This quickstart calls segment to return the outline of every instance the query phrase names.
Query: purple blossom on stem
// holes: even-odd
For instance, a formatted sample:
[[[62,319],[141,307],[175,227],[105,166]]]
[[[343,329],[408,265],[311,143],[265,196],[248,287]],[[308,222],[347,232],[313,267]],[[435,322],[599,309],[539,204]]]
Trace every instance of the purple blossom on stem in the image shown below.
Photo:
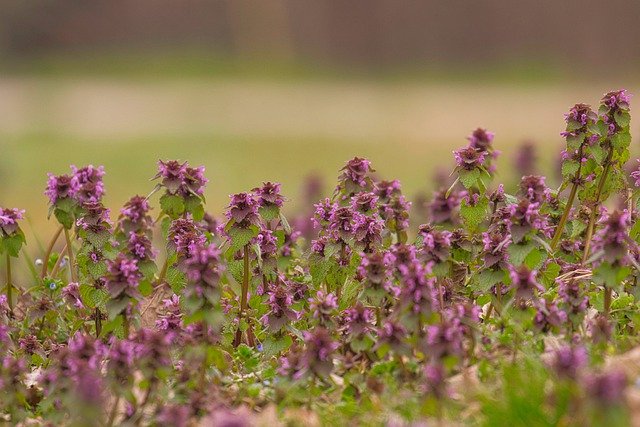
[[[566,345],[557,349],[553,353],[553,357],[550,364],[556,375],[562,378],[576,379],[580,370],[585,367],[588,361],[588,356],[586,350],[583,346],[570,346]]]
[[[255,188],[252,191],[256,197],[261,208],[262,207],[267,207],[274,206],[279,208],[283,205],[284,201],[284,197],[280,194],[281,184],[279,183],[264,182],[262,186],[263,187]]]
[[[619,263],[623,265],[627,264],[630,260],[629,250],[637,247],[637,243],[629,236],[629,228],[631,223],[630,214],[626,211],[613,210],[615,211],[601,217],[600,223],[603,227],[593,236],[593,254],[600,254],[602,259],[611,263]]]
[[[187,168],[187,162],[182,163],[182,164],[174,160],[163,162],[165,161],[159,160],[158,163],[158,172],[154,178],[155,179],[161,178],[161,183],[167,190],[170,194],[175,194],[182,185],[184,181]]]
[[[293,296],[290,291],[285,285],[284,278],[280,277],[277,283],[267,291],[268,298],[267,303],[270,309],[261,319],[263,324],[273,331],[279,331],[287,324],[296,320],[299,318],[299,313],[292,309],[291,306],[293,303]]]
[[[469,170],[479,169],[482,167],[485,160],[485,152],[479,150],[473,147],[469,146],[464,148],[454,151],[454,156],[457,166],[464,170],[471,171]]]
[[[509,271],[509,275],[511,279],[511,287],[515,292],[517,298],[529,299],[533,297],[536,291],[543,292],[544,288],[536,281],[537,271],[535,270],[531,270],[523,264],[522,266],[517,267],[510,266]]]
[[[432,200],[428,207],[429,213],[429,219],[435,224],[440,224],[449,222],[454,224],[458,218],[456,216],[462,200],[467,194],[465,191],[453,191],[447,196],[447,190],[441,190],[435,192]]]
[[[527,176],[523,176],[520,183],[519,194],[523,197],[527,199],[532,203],[542,203],[546,201],[549,195],[550,190],[546,185],[544,176],[529,175]]]
[[[567,315],[564,311],[560,310],[556,302],[541,298],[535,306],[536,308],[536,314],[534,318],[534,323],[539,330],[546,332],[553,328],[558,328],[567,322]]]
[[[126,202],[122,209],[120,211],[119,221],[125,231],[145,231],[151,229],[153,224],[153,220],[148,214],[151,208],[146,198],[138,195],[136,195]]]
[[[62,290],[62,295],[68,303],[77,309],[83,309],[84,305],[81,299],[79,287],[79,283],[72,282],[65,286]]]
[[[0,237],[5,236],[10,236],[14,234],[19,228],[18,221],[23,219],[25,211],[20,209],[12,208],[13,209],[5,208],[0,208],[0,230],[1,232]]]
[[[623,400],[623,394],[627,384],[627,378],[623,371],[613,371],[603,373],[590,375],[583,381],[588,395],[601,405],[606,406],[610,406],[622,404]]]
[[[108,268],[108,274],[106,278],[106,285],[112,299],[118,299],[122,297],[128,297],[141,300],[142,296],[138,290],[138,286],[141,279],[142,275],[138,269],[137,260],[126,258],[123,254],[119,254],[116,259],[107,262]]]
[[[182,259],[190,257],[194,248],[205,243],[206,238],[202,232],[192,220],[188,218],[178,218],[172,222],[168,233],[170,246],[178,255]]]
[[[343,195],[349,197],[355,193],[367,189],[371,184],[371,180],[369,177],[369,173],[373,172],[370,161],[366,159],[356,157],[351,160],[341,169],[341,173],[338,179],[338,189],[343,192]]]
[[[326,293],[318,290],[314,298],[309,299],[310,308],[313,318],[318,319],[321,324],[327,324],[333,322],[333,317],[338,306],[337,297],[332,293]]]
[[[375,317],[374,313],[371,309],[364,306],[361,302],[357,302],[354,306],[344,311],[343,320],[347,333],[353,336],[359,336],[365,334],[373,329],[373,325],[375,321]]]
[[[257,225],[259,222],[258,208],[259,204],[254,195],[249,193],[239,193],[230,196],[230,203],[226,212],[227,218],[234,223],[234,226],[245,228],[251,225]]]
[[[491,145],[494,139],[495,135],[494,133],[482,128],[478,128],[472,132],[472,134],[467,137],[470,147],[485,152],[491,151]]]
[[[62,175],[56,176],[50,173],[49,172],[47,187],[44,194],[49,198],[51,205],[55,205],[60,200],[67,198],[73,198],[79,190],[80,188],[77,177],[68,175]]]
[[[146,234],[140,232],[136,233],[131,231],[128,238],[127,247],[129,251],[134,257],[140,261],[148,260],[152,260],[156,257],[156,252],[152,245],[151,241]]]
[[[333,353],[339,347],[338,343],[334,341],[327,329],[320,327],[314,329],[303,333],[305,345],[305,350],[302,359],[302,365],[304,369],[320,377],[327,377],[333,369]]]
[[[105,175],[104,166],[95,167],[91,165],[79,168],[73,165],[71,167],[74,176],[78,184],[78,189],[75,195],[80,203],[87,202],[99,202],[104,194],[104,189],[103,176]]]

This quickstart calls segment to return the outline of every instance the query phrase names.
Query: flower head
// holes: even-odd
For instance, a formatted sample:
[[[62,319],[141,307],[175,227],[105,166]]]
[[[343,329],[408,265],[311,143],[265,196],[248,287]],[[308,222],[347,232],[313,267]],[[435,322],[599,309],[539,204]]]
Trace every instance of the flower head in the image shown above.
[[[67,198],[73,198],[80,189],[80,185],[76,176],[64,175],[55,176],[49,172],[47,187],[44,194],[49,198],[51,205],[55,205],[60,200]]]
[[[7,236],[11,236],[19,230],[18,221],[22,220],[25,212],[24,210],[16,209],[0,208],[0,237]]]

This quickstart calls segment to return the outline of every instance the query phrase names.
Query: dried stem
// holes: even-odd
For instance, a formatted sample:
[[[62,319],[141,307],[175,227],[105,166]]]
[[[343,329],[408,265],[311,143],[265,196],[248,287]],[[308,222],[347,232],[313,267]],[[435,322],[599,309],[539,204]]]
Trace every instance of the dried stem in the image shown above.
[[[71,278],[72,281],[77,283],[78,281],[77,272],[75,268],[75,262],[74,258],[72,245],[68,229],[64,228],[64,233],[67,246],[67,250],[69,259]]]
[[[57,241],[59,237],[62,233],[65,227],[60,226],[52,238],[46,251],[43,258],[43,265],[41,271],[41,279],[44,279],[47,273],[48,267],[48,263],[50,256]]]

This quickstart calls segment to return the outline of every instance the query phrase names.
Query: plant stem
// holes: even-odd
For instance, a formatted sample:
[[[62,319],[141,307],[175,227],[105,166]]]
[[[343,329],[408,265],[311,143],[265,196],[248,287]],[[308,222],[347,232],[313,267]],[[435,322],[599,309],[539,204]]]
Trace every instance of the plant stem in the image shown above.
[[[13,313],[12,290],[13,286],[12,282],[11,259],[10,255],[7,252],[6,257],[6,262],[7,282],[7,286],[6,295],[10,314],[13,318]]]
[[[54,246],[65,227],[60,226],[52,238],[47,249],[43,258],[43,264],[41,272],[41,279],[44,279],[47,273],[48,267],[48,262],[52,251]]]
[[[67,251],[67,247],[65,242],[65,245],[60,253],[60,254],[51,272],[51,277],[54,278],[57,274],[59,270],[61,262],[64,257],[64,255]]]
[[[563,213],[559,223],[557,227],[550,246],[554,252],[563,234],[565,225],[572,207],[577,193],[578,185],[578,181],[581,174],[582,162],[580,162],[577,170],[573,178],[572,188]],[[580,160],[582,157],[583,146],[581,143],[579,150],[578,156]]]
[[[555,250],[563,234],[565,225],[574,202],[575,197],[577,193],[578,183],[574,181],[563,213],[559,222],[557,226],[556,231],[550,244],[552,251],[556,251]],[[580,168],[576,174],[579,176]]]
[[[64,227],[64,233],[67,246],[67,250],[69,259],[69,265],[71,276],[71,281],[78,283],[77,273],[75,269],[75,264],[72,246],[71,241],[69,234],[69,230]]]
[[[601,196],[611,164],[611,159],[613,155],[613,147],[610,147],[607,157],[605,161],[604,169],[599,181],[596,193],[595,202],[590,215],[589,222],[585,239],[585,245],[582,260],[582,264],[585,263],[589,255],[591,242],[595,226],[595,222],[601,201]]]
[[[101,312],[99,308],[95,306],[95,310],[94,314],[95,318],[96,338],[100,337],[102,327],[101,316]]]
[[[611,311],[612,293],[612,288],[605,285],[604,288],[604,313],[606,317],[609,317]]]
[[[249,282],[249,244],[244,245],[244,252],[243,279],[241,291],[241,296],[239,318],[238,317],[239,323],[238,330],[233,344],[237,347],[242,340],[242,334],[240,328],[240,323],[242,319],[247,306]],[[252,334],[250,330],[250,324],[247,331],[247,336],[252,338]]]
[[[127,339],[129,338],[130,330],[130,324],[129,319],[126,313],[123,313],[123,322],[124,338]]]
[[[168,256],[167,259],[165,259],[164,263],[157,280],[156,282],[156,286],[161,286],[163,283],[166,276],[166,274],[168,270]]]

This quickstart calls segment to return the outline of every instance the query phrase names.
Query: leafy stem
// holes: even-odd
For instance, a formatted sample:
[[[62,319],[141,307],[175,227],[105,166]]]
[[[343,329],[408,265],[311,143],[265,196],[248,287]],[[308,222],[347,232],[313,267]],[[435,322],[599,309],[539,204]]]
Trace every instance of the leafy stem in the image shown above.
[[[12,290],[13,286],[12,281],[11,258],[8,252],[6,255],[6,266],[7,282],[7,286],[6,295],[9,308],[10,315],[13,316]]]
[[[67,251],[69,259],[69,265],[71,276],[72,281],[77,283],[78,281],[77,272],[75,266],[74,255],[68,228],[64,228],[64,233],[67,246]]]
[[[41,279],[44,279],[47,273],[48,267],[48,262],[54,246],[65,227],[60,226],[52,238],[48,246],[43,259],[43,263],[41,273]]]

